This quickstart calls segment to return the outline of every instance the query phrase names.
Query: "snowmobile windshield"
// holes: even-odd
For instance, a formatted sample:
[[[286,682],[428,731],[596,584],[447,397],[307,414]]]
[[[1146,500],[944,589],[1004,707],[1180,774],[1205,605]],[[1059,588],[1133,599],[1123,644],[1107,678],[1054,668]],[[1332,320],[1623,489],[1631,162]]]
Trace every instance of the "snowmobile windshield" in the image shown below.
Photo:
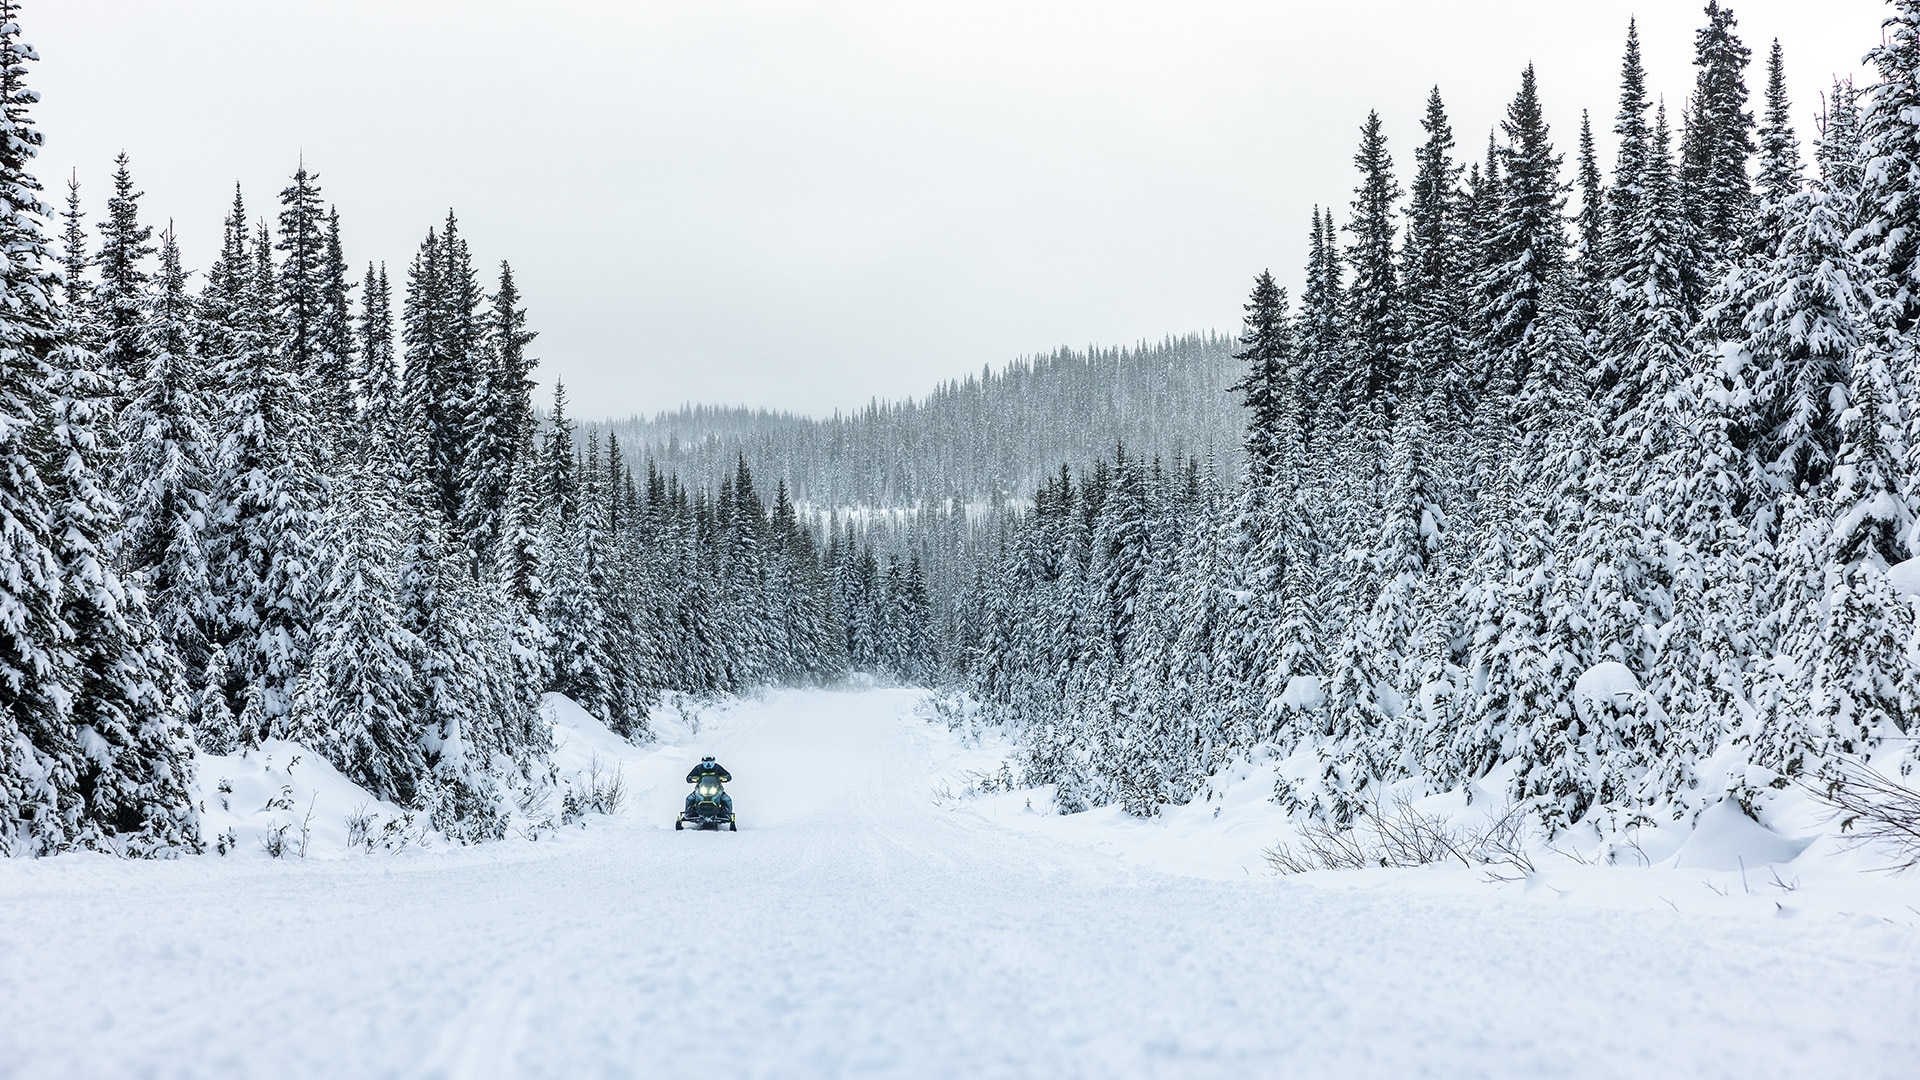
[[[719,794],[722,789],[721,781],[715,776],[707,775],[701,777],[696,784],[696,793],[704,798],[710,798]]]

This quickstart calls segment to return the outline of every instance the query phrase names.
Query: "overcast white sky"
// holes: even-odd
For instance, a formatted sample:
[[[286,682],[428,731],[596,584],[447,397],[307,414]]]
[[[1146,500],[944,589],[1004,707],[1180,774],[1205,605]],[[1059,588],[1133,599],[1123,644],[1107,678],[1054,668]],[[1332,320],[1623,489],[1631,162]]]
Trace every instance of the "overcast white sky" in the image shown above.
[[[1551,124],[1571,168],[1580,108],[1591,109],[1608,145],[1625,23],[1637,13],[1653,83],[1677,115],[1692,82],[1691,43],[1704,0],[1562,3],[1557,0],[1374,0],[1370,2],[840,2],[560,0],[28,0],[21,21],[45,61],[36,67],[48,194],[77,166],[92,220],[98,220],[114,153],[130,153],[150,220],[176,219],[190,265],[206,266],[236,179],[264,213],[302,152],[341,211],[350,261],[386,260],[396,280],[422,235],[453,206],[480,261],[511,260],[529,301],[544,376],[564,375],[582,416],[647,413],[691,400],[817,412],[925,392],[938,380],[1059,344],[1122,343],[1195,329],[1235,329],[1250,277],[1265,265],[1296,282],[1311,205],[1349,203],[1357,128],[1370,107],[1381,110],[1404,185],[1428,87],[1440,85],[1466,156],[1477,156],[1528,61],[1536,62]],[[1819,92],[1879,39],[1880,0],[1748,0],[1732,4],[1756,59],[1750,81],[1758,100],[1767,41],[1782,39],[1803,140],[1811,139]]]

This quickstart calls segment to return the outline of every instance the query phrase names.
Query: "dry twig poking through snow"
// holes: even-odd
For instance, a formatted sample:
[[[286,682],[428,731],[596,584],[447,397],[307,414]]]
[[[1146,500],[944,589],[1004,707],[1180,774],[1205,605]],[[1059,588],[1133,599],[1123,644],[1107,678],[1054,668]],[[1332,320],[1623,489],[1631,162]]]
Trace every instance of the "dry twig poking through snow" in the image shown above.
[[[1920,792],[1863,764],[1854,763],[1844,766],[1842,771],[1825,785],[1804,785],[1817,797],[1835,809],[1843,833],[1849,833],[1859,844],[1881,843],[1895,852],[1897,861],[1886,869],[1901,871],[1920,865]]]
[[[1467,829],[1417,809],[1411,796],[1401,792],[1384,808],[1377,798],[1362,808],[1361,819],[1345,830],[1326,823],[1312,822],[1301,830],[1299,849],[1282,842],[1266,852],[1270,867],[1281,873],[1300,873],[1312,870],[1418,866],[1458,860],[1464,866],[1506,866],[1524,876],[1535,871],[1524,845],[1524,811],[1514,804],[1480,829]]]

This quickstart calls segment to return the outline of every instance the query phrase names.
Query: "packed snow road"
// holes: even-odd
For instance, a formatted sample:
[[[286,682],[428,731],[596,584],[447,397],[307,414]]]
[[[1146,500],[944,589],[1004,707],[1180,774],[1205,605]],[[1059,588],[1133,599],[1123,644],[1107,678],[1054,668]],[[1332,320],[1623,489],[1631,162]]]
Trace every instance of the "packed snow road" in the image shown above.
[[[307,863],[207,858],[148,866],[77,857],[0,866],[0,1076],[266,1077],[981,1076],[1909,1076],[1920,1047],[1920,938],[1904,927],[1653,915],[1468,897],[1334,890],[1251,873],[1245,881],[1206,881],[1135,869],[1081,846],[1009,830],[931,800],[933,753],[945,733],[909,716],[910,693],[780,693],[711,721],[703,735],[628,772],[636,792],[629,812],[547,842]],[[673,832],[685,768],[705,752],[732,770],[739,833]]]

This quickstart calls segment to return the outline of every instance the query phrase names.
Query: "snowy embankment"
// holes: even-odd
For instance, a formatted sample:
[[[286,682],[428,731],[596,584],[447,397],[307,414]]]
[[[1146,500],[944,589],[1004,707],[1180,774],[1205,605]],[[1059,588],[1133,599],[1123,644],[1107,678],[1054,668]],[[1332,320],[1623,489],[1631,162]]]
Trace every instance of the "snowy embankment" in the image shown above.
[[[997,774],[1006,746],[917,716],[923,694],[880,691],[780,693],[657,721],[658,744],[628,748],[558,702],[562,771],[581,778],[595,756],[617,763],[629,789],[622,807],[527,842],[366,850],[315,828],[307,860],[266,858],[259,833],[241,837],[235,854],[150,863],[81,855],[0,864],[0,1073],[24,1076],[656,1076],[716,1060],[734,1076],[1026,1076],[1467,1075],[1906,1076],[1920,1047],[1920,916],[1899,917],[1894,894],[1914,882],[1854,875],[1870,905],[1836,918],[1819,839],[1782,867],[1810,895],[1785,918],[1736,901],[1738,870],[1551,866],[1533,884],[1489,885],[1480,874],[1433,869],[1276,877],[1260,854],[1286,831],[1266,797],[1277,763],[1251,763],[1207,801],[1140,823],[1103,810],[1064,819],[1044,812],[1045,791],[966,795],[968,776]],[[673,832],[687,765],[712,752],[734,773],[740,833]],[[350,812],[352,798],[303,761],[290,774],[318,822]],[[256,795],[288,785],[263,748],[259,773],[229,778],[246,817]]]
[[[1842,830],[1840,815],[1801,787],[1791,787],[1768,801],[1758,822],[1728,799],[1703,810],[1696,822],[1645,821],[1603,831],[1598,823],[1585,823],[1548,840],[1527,820],[1514,859],[1438,859],[1429,865],[1313,870],[1285,874],[1287,880],[1328,888],[1453,894],[1475,899],[1539,901],[1617,908],[1785,919],[1826,917],[1920,929],[1920,868],[1900,871],[1903,853],[1857,839]],[[971,730],[961,723],[946,741],[937,793],[949,806],[1019,832],[1087,847],[1132,865],[1185,876],[1227,881],[1278,876],[1272,853],[1283,845],[1301,848],[1303,828],[1273,797],[1277,784],[1296,779],[1317,765],[1310,751],[1287,759],[1259,752],[1215,777],[1201,797],[1185,805],[1162,807],[1154,819],[1135,818],[1115,805],[1063,816],[1051,811],[1052,788],[1007,788],[1015,746],[996,730]],[[1408,799],[1408,810],[1467,835],[1482,831],[1513,808],[1503,800],[1507,770],[1497,770],[1465,791]],[[1391,791],[1382,810],[1393,815]]]
[[[336,859],[451,846],[419,814],[373,796],[334,769],[322,756],[294,743],[274,740],[227,756],[196,752],[197,805],[210,848],[217,854],[241,858]],[[696,735],[707,704],[675,697],[654,712],[651,723],[661,738],[645,746],[634,746],[563,695],[547,694],[541,712],[553,726],[552,783],[538,785],[531,800],[512,807],[509,837],[536,842],[628,798],[636,788],[653,786],[669,778],[681,758],[677,745]]]

